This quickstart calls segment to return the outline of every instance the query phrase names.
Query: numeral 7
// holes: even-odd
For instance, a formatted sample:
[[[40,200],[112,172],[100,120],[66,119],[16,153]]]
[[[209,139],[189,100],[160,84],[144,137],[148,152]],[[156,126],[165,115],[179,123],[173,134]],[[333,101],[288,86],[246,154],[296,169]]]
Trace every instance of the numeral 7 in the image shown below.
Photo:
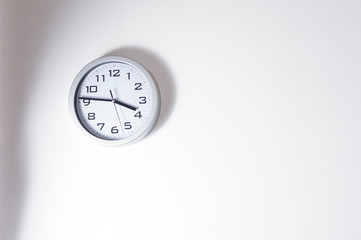
[[[106,123],[97,123],[97,126],[101,126],[100,129],[101,130],[102,130],[105,124]]]

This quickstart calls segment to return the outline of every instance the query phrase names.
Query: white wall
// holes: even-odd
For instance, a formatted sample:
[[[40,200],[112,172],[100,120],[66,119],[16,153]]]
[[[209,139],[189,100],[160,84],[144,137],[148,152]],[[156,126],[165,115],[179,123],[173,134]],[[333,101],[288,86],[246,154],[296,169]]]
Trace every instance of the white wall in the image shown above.
[[[328,239],[361,240],[361,110],[361,2],[356,0],[250,1],[164,1],[134,1],[98,0],[88,1],[2,0],[1,56],[2,118],[2,239],[7,240],[152,239],[160,240],[179,239],[278,239]],[[122,148],[111,148],[98,145],[84,136],[71,121],[68,111],[68,92],[75,76],[82,67],[94,59],[108,54],[119,54],[135,59],[147,67],[158,80],[162,96],[162,112],[157,126],[147,138],[137,144]]]

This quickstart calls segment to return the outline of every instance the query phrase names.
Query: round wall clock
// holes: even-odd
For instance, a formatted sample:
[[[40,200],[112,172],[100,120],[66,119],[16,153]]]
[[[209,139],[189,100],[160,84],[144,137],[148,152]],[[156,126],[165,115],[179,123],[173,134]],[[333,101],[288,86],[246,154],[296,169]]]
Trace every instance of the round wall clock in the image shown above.
[[[152,129],[156,123],[160,112],[160,93],[156,81],[148,71],[140,64],[128,58],[117,56],[107,56],[95,60],[84,67],[75,78],[71,87],[69,98],[69,106],[71,114],[77,125],[89,135],[101,143],[108,145],[121,145],[134,143],[144,138]]]

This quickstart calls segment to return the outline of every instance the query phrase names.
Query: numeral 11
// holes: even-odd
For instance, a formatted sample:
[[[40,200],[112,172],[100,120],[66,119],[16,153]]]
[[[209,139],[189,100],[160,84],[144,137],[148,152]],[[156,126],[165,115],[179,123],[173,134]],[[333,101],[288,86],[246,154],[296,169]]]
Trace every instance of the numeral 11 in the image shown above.
[[[101,80],[104,82],[105,82],[105,75],[99,75],[101,76],[97,75],[96,76],[97,83],[98,82]]]

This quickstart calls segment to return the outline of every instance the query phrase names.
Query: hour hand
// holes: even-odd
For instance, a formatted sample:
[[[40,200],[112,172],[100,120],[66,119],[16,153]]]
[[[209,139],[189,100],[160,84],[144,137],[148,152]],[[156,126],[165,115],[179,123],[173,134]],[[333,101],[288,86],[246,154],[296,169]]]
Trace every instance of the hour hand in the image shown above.
[[[109,89],[110,93],[112,100],[111,100],[112,102],[124,107],[125,107],[134,111],[136,111],[138,108],[122,101],[120,101],[114,98],[111,89],[110,91]]]
[[[120,101],[116,99],[113,99],[114,103],[115,103],[122,106],[132,110],[135,111],[139,108],[136,107],[131,105],[124,102]]]

